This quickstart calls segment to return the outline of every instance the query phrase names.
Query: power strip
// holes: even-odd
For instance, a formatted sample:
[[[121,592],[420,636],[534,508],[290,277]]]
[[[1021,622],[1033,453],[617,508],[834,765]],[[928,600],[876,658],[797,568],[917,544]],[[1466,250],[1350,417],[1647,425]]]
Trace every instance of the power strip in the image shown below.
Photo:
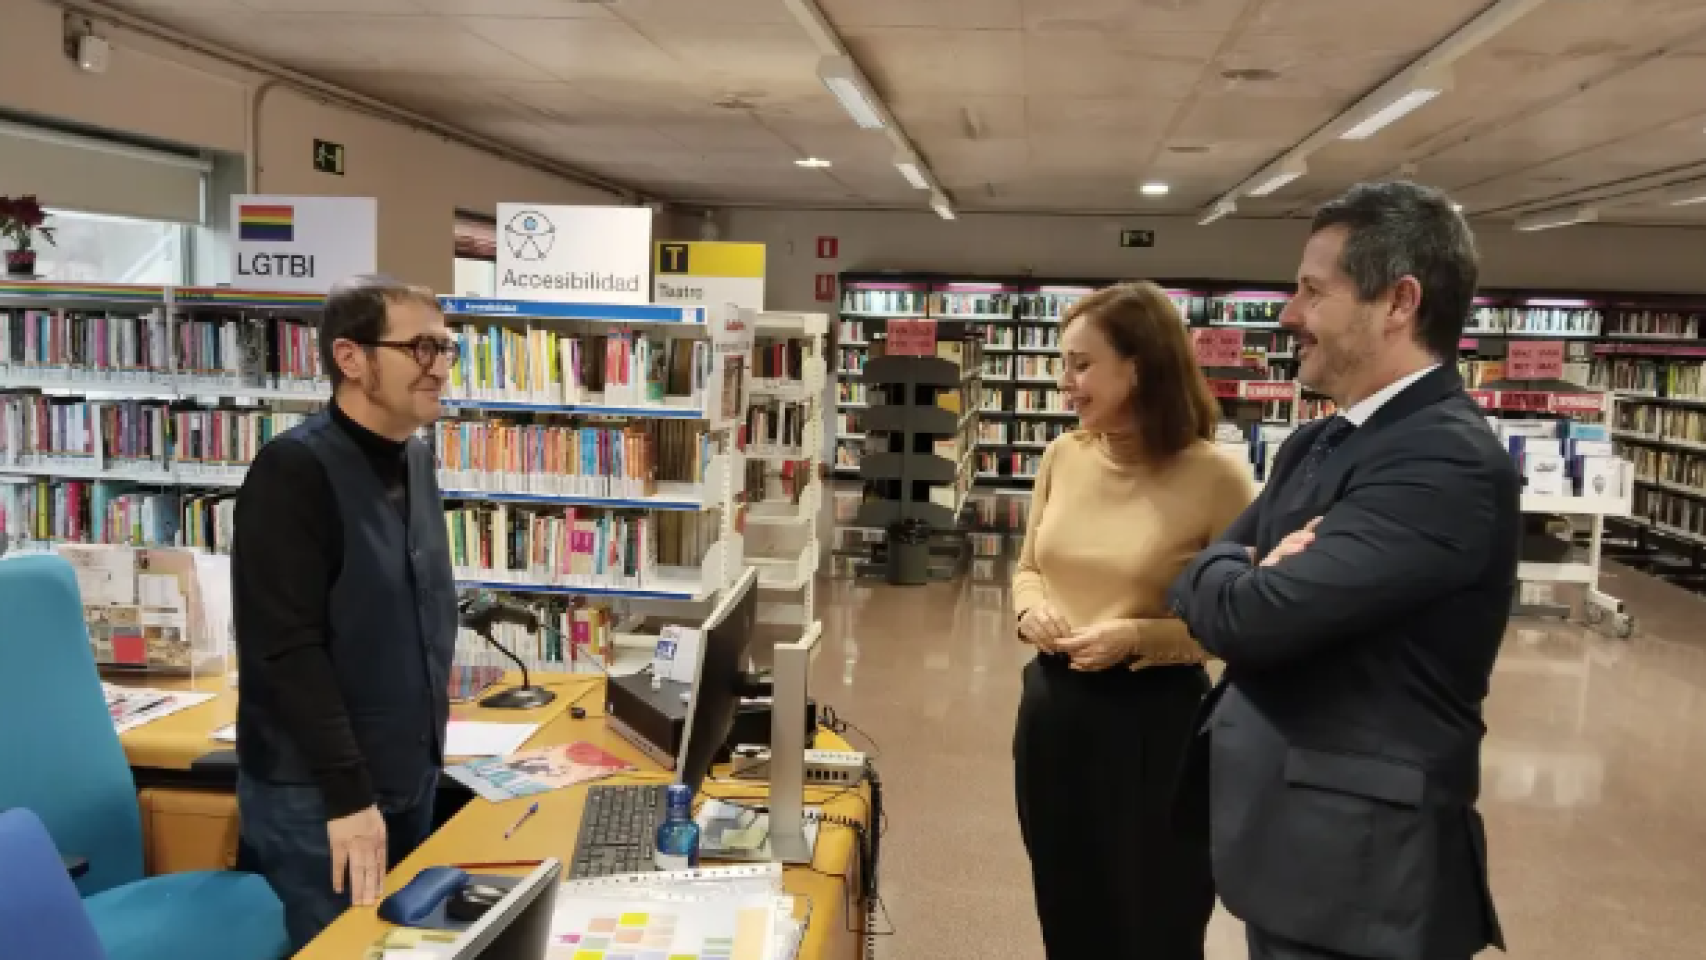
[[[805,750],[804,781],[808,785],[853,787],[863,781],[867,762],[865,753],[850,751]],[[738,779],[767,780],[771,752],[767,748],[747,747],[735,751],[732,775]]]

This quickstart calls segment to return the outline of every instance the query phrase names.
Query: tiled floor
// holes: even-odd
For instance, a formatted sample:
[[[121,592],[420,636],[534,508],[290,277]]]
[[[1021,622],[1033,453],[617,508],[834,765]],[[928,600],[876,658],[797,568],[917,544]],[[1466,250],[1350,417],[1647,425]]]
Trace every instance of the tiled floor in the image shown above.
[[[1493,886],[1514,957],[1541,960],[1622,960],[1700,957],[1706,940],[1706,635],[1706,601],[1638,574],[1613,569],[1604,589],[1627,600],[1641,623],[1633,641],[1610,640],[1558,622],[1513,622],[1489,701],[1483,805],[1490,832]],[[890,824],[883,846],[882,891],[894,934],[876,941],[881,960],[1040,958],[1042,954],[1012,802],[1010,740],[1025,650],[1014,641],[1003,589],[961,583],[905,588],[824,580],[817,596],[825,637],[814,675],[814,693],[876,740]],[[1210,960],[1245,960],[1238,922],[1219,913],[1208,936]]]

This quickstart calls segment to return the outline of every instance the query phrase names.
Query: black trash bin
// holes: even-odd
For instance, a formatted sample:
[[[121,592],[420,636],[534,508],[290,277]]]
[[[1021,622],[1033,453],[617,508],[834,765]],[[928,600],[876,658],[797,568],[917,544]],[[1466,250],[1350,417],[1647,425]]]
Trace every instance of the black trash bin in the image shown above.
[[[926,522],[916,519],[893,522],[886,529],[888,544],[887,569],[887,582],[896,585],[923,585],[929,581],[930,545],[930,527]]]

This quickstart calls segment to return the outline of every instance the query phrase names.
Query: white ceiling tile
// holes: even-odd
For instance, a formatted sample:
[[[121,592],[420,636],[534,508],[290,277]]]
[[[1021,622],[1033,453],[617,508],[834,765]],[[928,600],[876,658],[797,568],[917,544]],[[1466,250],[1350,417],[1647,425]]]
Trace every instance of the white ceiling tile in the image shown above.
[[[796,22],[783,0],[618,0],[609,8],[617,17],[640,23],[761,24],[792,24]]]
[[[334,15],[418,16],[424,11],[411,0],[241,0],[244,6],[254,11],[265,13]]]
[[[1220,33],[1232,29],[1259,0],[1108,0],[1023,0],[1026,28],[1033,31],[1164,33]]]
[[[1182,100],[1198,83],[1219,42],[1219,36],[1206,34],[1134,34],[1095,32],[1079,30],[1029,34],[1026,38],[1022,72],[1026,92],[1032,96],[1153,99]]]
[[[448,16],[520,17],[548,19],[559,18],[588,19],[611,19],[613,15],[605,4],[572,0],[409,0],[425,12]]]
[[[1024,91],[1023,38],[1018,31],[994,31],[858,27],[841,32],[856,60],[882,96],[894,95],[897,99],[945,94],[987,96],[1018,95]]]
[[[573,80],[586,77],[604,77],[630,79],[676,76],[679,67],[653,43],[624,22],[615,20],[561,19],[537,20],[468,17],[444,22],[461,24],[467,31],[506,53],[514,61],[525,63],[560,79]]]
[[[1257,97],[1320,98],[1335,111],[1360,98],[1400,71],[1426,49],[1426,45],[1405,48],[1375,47],[1338,36],[1259,36],[1247,33],[1223,51],[1205,78],[1203,90]],[[1227,78],[1226,72],[1249,69],[1271,70],[1278,74],[1277,79],[1252,81]]]
[[[925,144],[943,140],[1021,139],[1027,134],[1026,105],[1024,98],[1017,96],[965,96],[961,97],[911,97],[889,98],[887,102],[900,125],[916,143]]]
[[[1332,38],[1338,42],[1390,47],[1411,47],[1420,52],[1437,44],[1488,7],[1488,0],[1312,0],[1287,0],[1257,5],[1247,25],[1249,34],[1294,37]]]
[[[819,0],[819,5],[836,28],[861,27],[928,27],[970,29],[1020,29],[1023,25],[1022,0]]]
[[[760,99],[773,93],[798,93],[823,89],[816,73],[821,56],[806,36],[795,24],[778,25],[762,24],[649,23],[637,25],[637,32],[678,63],[678,72],[696,86],[716,85],[737,87],[750,99]]]
[[[447,77],[518,80],[550,80],[550,74],[531,63],[459,27],[460,21],[431,17],[345,17],[322,25],[322,30],[359,56],[347,66],[351,69],[404,72]]]
[[[1032,139],[1039,142],[1063,142],[1080,149],[1105,137],[1153,140],[1166,130],[1181,102],[1152,97],[1143,99],[1046,96],[1033,96],[1026,99],[1027,128]]]

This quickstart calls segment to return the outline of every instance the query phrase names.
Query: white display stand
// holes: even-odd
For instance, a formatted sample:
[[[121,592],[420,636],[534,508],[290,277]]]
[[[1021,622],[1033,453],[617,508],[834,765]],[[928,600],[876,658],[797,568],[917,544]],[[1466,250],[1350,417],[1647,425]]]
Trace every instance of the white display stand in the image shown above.
[[[746,563],[759,569],[759,621],[766,624],[793,625],[810,624],[814,617],[814,584],[820,553],[817,522],[823,500],[822,469],[825,428],[823,395],[827,376],[825,345],[829,319],[825,314],[768,312],[752,314],[757,336],[805,340],[800,380],[754,380],[752,392],[754,402],[771,397],[807,404],[808,417],[799,449],[775,450],[749,444],[746,456],[753,461],[806,463],[805,485],[796,502],[766,498],[748,504],[745,523]],[[778,594],[797,595],[778,602]]]

